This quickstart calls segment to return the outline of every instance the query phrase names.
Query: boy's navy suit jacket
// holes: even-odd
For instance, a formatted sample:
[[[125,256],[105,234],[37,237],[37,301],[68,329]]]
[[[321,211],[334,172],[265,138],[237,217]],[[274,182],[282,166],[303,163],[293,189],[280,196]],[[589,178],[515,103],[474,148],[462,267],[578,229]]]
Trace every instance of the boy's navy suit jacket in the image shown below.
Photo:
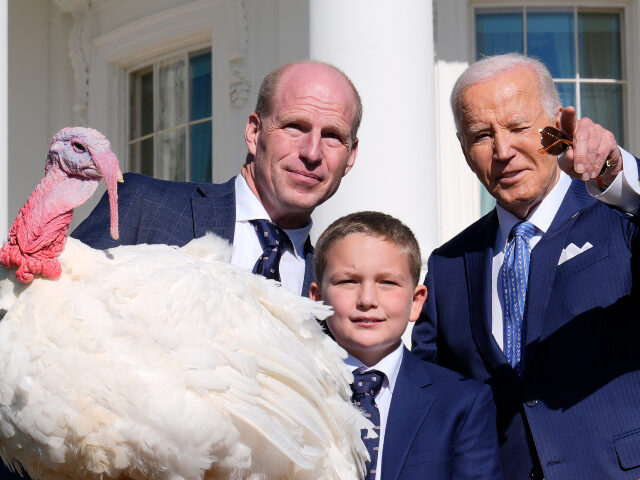
[[[120,240],[113,240],[109,232],[110,210],[106,192],[92,213],[78,227],[71,235],[94,248],[104,249],[127,244],[162,244],[182,246],[194,238],[202,237],[206,232],[212,232],[233,244],[235,225],[235,177],[222,184],[205,184],[164,181],[138,174],[126,173],[124,177],[125,181],[118,184],[119,228]],[[302,295],[307,297],[310,284],[313,280],[312,269],[313,249],[308,238],[305,247],[305,274]]]
[[[393,393],[386,428],[383,451],[381,480],[420,479],[438,480],[503,479],[502,475],[497,435],[495,408],[490,388],[480,382],[468,379],[432,363],[422,361],[405,348]]]

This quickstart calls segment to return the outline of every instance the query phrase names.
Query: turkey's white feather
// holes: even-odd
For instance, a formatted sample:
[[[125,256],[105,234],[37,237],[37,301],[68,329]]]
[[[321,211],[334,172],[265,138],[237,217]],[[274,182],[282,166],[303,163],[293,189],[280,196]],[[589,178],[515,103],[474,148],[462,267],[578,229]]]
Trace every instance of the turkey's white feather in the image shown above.
[[[171,479],[236,478],[359,479],[367,453],[360,439],[360,429],[371,426],[349,402],[351,374],[342,361],[345,353],[322,332],[315,319],[327,317],[329,308],[298,296],[272,282],[230,265],[231,246],[210,234],[179,248],[162,245],[124,246],[99,252],[71,238],[60,257],[62,276],[56,281],[37,279],[27,287],[15,281],[11,271],[0,269],[0,308],[8,311],[0,324],[0,452],[6,461],[19,460],[30,476],[50,479],[119,477]]]

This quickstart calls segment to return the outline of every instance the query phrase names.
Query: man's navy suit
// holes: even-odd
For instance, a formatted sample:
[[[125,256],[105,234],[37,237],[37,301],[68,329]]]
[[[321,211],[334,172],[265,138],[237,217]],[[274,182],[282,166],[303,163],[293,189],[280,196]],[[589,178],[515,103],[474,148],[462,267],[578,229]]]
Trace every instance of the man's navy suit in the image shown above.
[[[492,387],[498,411],[498,431],[505,477],[511,479],[541,478],[536,453],[547,480],[598,479],[639,479],[640,472],[640,298],[638,294],[640,255],[637,219],[614,209],[590,197],[583,183],[574,179],[549,229],[532,250],[523,332],[524,370],[522,379],[511,368],[491,332],[491,274],[498,223],[496,211],[491,212],[434,252],[429,259],[427,279],[428,296],[422,315],[413,330],[414,353],[468,376],[487,382]],[[587,241],[593,246],[558,266],[561,253],[570,243],[582,248]]]
[[[206,232],[211,232],[233,243],[235,224],[235,177],[222,184],[203,184],[165,181],[127,172],[124,176],[125,182],[118,184],[119,228],[120,240],[112,240],[109,231],[110,214],[108,196],[104,195],[92,213],[78,227],[71,235],[94,248],[104,249],[127,244],[162,244],[182,246],[194,238],[202,237]],[[310,284],[313,280],[312,267],[312,258],[313,250],[308,238],[305,247],[305,273],[302,294],[307,297]]]
[[[496,480],[502,478],[495,426],[495,409],[490,390],[487,386],[431,363],[422,361],[405,349],[393,392],[386,426],[382,462],[382,480],[424,480],[465,480],[476,479]]]

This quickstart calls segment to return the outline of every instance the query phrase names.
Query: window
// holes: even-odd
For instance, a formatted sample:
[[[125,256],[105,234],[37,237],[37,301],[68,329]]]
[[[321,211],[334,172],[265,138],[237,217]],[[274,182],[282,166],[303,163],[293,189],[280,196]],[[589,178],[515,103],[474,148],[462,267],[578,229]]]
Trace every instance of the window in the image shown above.
[[[542,60],[550,71],[558,88],[563,104],[576,106],[578,117],[588,117],[612,131],[620,144],[624,144],[624,97],[626,85],[622,56],[622,11],[572,7],[545,8],[530,6],[500,8],[475,8],[475,34],[476,58],[515,51]],[[482,208],[483,215],[493,207],[493,200],[483,189]]]
[[[135,70],[129,73],[130,91],[129,170],[163,179],[182,181],[211,182],[212,173],[211,51],[187,52],[159,60],[150,65]]]

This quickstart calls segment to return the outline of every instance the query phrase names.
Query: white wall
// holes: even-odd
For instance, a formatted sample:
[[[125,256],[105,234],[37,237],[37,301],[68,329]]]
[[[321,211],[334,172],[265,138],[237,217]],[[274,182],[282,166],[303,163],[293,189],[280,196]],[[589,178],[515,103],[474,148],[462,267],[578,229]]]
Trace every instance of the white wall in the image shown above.
[[[20,209],[44,173],[45,158],[51,136],[47,125],[49,93],[49,59],[47,54],[49,2],[38,0],[25,0],[19,2],[9,1],[9,23],[8,27],[9,47],[9,69],[8,84],[9,88],[8,107],[8,159],[8,195],[8,222],[12,223]]]
[[[640,155],[640,135],[638,135],[638,125],[640,125],[640,11],[640,0],[633,0],[629,2],[625,11],[626,15],[625,19],[624,38],[626,48],[622,51],[630,59],[629,63],[628,78],[630,83],[625,100],[627,105],[627,127],[626,137],[628,141],[625,147],[637,156]]]
[[[468,0],[435,0],[434,5],[437,21],[435,27],[436,67],[437,145],[439,222],[440,242],[442,243],[454,236],[478,218],[480,214],[480,184],[467,165],[459,144],[449,102],[450,94],[459,75],[468,67],[471,56],[471,38],[470,9]]]
[[[8,232],[8,137],[8,36],[7,32],[8,20],[8,0],[0,0],[0,239],[5,239]]]
[[[48,98],[47,107],[47,141],[51,139],[56,132],[63,128],[76,124],[72,110],[74,99],[74,78],[68,46],[68,36],[72,23],[71,15],[62,12],[48,1],[49,5],[47,22],[48,26],[48,33],[46,41],[47,69],[47,94]]]

